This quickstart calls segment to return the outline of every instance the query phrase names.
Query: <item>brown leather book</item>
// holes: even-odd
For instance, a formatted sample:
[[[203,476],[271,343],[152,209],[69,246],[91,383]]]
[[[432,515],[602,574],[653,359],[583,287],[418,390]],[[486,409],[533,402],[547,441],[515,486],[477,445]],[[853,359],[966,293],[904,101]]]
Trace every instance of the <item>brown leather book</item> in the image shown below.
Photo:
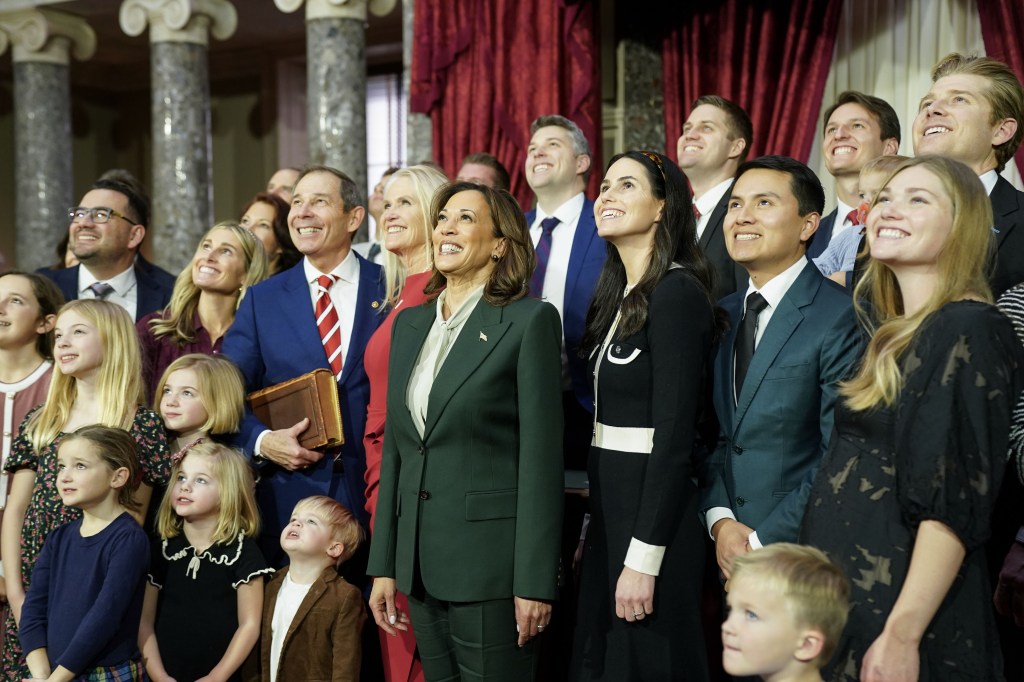
[[[252,393],[248,397],[252,411],[269,429],[276,430],[290,428],[304,418],[309,418],[311,425],[300,435],[299,442],[304,448],[311,449],[331,448],[344,443],[343,429],[337,384],[330,370],[321,368],[295,378]]]

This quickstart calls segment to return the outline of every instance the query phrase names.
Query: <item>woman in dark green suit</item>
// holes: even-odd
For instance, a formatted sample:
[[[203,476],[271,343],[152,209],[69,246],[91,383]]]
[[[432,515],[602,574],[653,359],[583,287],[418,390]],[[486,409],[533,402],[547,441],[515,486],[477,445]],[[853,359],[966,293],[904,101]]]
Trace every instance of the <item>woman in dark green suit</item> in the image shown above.
[[[394,609],[396,588],[409,595],[409,608],[427,680],[532,680],[535,666],[534,638],[547,627],[556,590],[563,493],[561,379],[561,324],[553,305],[525,297],[535,260],[527,225],[518,204],[508,193],[468,183],[452,183],[439,190],[432,205],[434,272],[426,292],[442,291],[435,302],[402,312],[396,319],[392,339],[381,482],[368,573],[376,576],[369,603],[377,624],[389,633],[408,627],[410,617]]]

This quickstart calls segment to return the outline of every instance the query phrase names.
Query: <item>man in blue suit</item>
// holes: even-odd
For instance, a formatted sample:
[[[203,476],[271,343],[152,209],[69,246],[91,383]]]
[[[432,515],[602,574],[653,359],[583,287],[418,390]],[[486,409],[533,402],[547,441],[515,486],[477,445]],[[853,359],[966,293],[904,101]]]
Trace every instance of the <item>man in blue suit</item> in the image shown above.
[[[536,195],[536,209],[528,212],[526,217],[538,256],[538,265],[531,282],[531,295],[542,298],[553,304],[561,315],[564,339],[562,371],[565,420],[565,454],[567,469],[585,469],[592,428],[593,398],[592,380],[587,376],[587,361],[579,357],[578,352],[585,328],[586,316],[606,254],[606,243],[597,234],[592,202],[583,194],[591,169],[590,147],[580,128],[572,121],[556,114],[538,117],[531,125],[531,136],[525,166],[527,182]]]
[[[806,245],[818,227],[825,197],[820,182],[808,167],[787,157],[767,156],[741,164],[732,192],[725,224],[726,244],[732,258],[748,270],[750,284],[720,302],[731,318],[731,328],[718,349],[714,367],[714,403],[720,424],[720,439],[704,487],[703,507],[707,526],[716,543],[716,555],[721,573],[728,578],[734,556],[773,542],[795,542],[815,472],[831,436],[838,383],[851,373],[862,349],[862,338],[848,292],[825,278],[805,257]]]
[[[149,203],[144,195],[125,184],[112,180],[98,180],[84,196],[79,205],[69,210],[69,245],[80,264],[61,270],[41,269],[37,271],[56,282],[67,301],[83,298],[100,298],[123,306],[136,321],[153,311],[163,309],[170,300],[175,280],[174,276],[145,260],[137,251],[145,236],[149,215]]]
[[[593,203],[583,195],[592,164],[590,147],[580,128],[567,118],[557,115],[544,115],[533,121],[525,168],[527,182],[536,195],[536,209],[525,213],[537,254],[537,266],[531,280],[531,294],[552,303],[560,313],[563,332],[562,360],[563,454],[565,468],[586,471],[593,426],[593,382],[587,371],[587,360],[579,356],[579,348],[585,330],[586,316],[606,255],[607,245],[597,234]],[[586,500],[572,494],[565,499],[561,556],[563,575],[568,581],[560,590],[560,610],[567,615],[575,613],[571,566],[586,511]],[[548,648],[542,655],[543,667],[551,671],[551,679],[566,679],[573,638],[571,617],[556,618],[553,630],[548,633]]]
[[[384,319],[382,268],[361,258],[351,248],[351,237],[365,217],[362,195],[351,178],[333,168],[316,166],[305,169],[297,181],[288,220],[292,241],[305,258],[294,267],[249,289],[224,340],[223,351],[241,368],[248,392],[265,388],[319,368],[329,369],[337,375],[345,441],[338,451],[321,452],[304,449],[297,440],[308,424],[306,419],[288,428],[271,431],[250,413],[245,416],[240,435],[241,444],[263,462],[258,497],[264,520],[262,545],[269,560],[278,564],[283,558],[277,540],[298,500],[311,495],[327,495],[339,500],[366,525],[363,494],[365,463],[362,436],[365,424],[369,387],[362,356],[369,338]],[[324,343],[314,311],[319,304],[326,307],[330,302],[337,320],[324,335],[332,341]],[[328,357],[328,348],[334,348],[334,365]],[[333,280],[325,288],[323,276]]]
[[[855,91],[842,92],[834,103],[823,114],[823,131],[822,152],[826,167],[835,179],[837,195],[836,209],[822,219],[808,250],[808,258],[816,258],[824,252],[832,238],[846,229],[859,229],[855,211],[861,201],[859,191],[859,174],[865,164],[880,156],[898,154],[901,137],[899,120],[891,105],[880,98]]]

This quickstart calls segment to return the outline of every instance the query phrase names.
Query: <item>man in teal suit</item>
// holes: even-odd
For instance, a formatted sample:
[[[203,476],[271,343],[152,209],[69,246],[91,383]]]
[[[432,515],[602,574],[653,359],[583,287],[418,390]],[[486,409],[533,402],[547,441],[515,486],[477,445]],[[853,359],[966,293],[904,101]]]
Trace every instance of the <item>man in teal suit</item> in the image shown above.
[[[848,292],[824,278],[806,258],[806,245],[817,229],[825,201],[821,184],[807,166],[787,157],[768,156],[741,165],[732,192],[725,221],[726,245],[732,258],[750,274],[750,284],[720,302],[730,316],[731,329],[720,345],[715,362],[714,403],[720,424],[720,441],[704,483],[703,507],[707,526],[715,541],[718,566],[727,579],[734,556],[769,543],[796,540],[813,477],[831,436],[838,384],[851,373],[859,357],[863,341]]]

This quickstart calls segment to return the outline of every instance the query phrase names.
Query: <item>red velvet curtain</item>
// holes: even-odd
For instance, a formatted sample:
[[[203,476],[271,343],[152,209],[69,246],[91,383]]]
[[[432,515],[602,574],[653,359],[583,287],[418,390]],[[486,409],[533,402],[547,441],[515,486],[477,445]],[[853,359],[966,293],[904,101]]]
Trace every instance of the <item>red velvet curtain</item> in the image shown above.
[[[663,66],[665,93],[666,148],[674,159],[677,141],[693,100],[704,94],[718,94],[741,105],[753,121],[754,139],[748,159],[763,154],[783,154],[807,162],[816,133],[822,96],[833,54],[842,0],[724,0],[681,11],[663,43]]]
[[[1019,0],[978,0],[978,9],[986,54],[1008,64],[1020,80],[1024,83],[1024,46],[1019,39],[1024,32],[1024,4]],[[1017,151],[1015,158],[1019,170],[1024,174],[1024,145]],[[1017,125],[1024,125],[1024,121],[1019,121]]]
[[[410,89],[410,110],[431,115],[435,161],[454,177],[466,153],[488,152],[496,156],[510,172],[513,192],[525,210],[531,207],[532,195],[523,175],[531,121],[542,114],[561,114],[577,123],[593,147],[595,168],[600,161],[600,108],[596,14],[593,0],[537,0],[416,0],[413,55]]]

